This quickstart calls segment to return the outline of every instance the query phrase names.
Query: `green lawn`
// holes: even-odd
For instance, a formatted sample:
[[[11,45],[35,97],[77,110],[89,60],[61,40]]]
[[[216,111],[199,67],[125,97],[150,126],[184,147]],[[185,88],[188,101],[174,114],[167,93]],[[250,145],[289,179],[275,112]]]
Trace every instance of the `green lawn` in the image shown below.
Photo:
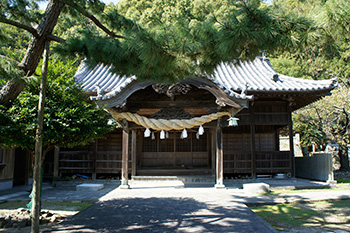
[[[335,186],[331,187],[318,188],[308,189],[277,189],[271,190],[271,192],[267,195],[276,195],[292,193],[309,192],[321,192],[327,190],[335,190],[333,191],[342,190],[350,190],[350,179],[336,179],[337,183]]]
[[[350,200],[340,200],[338,201],[327,201],[299,204],[282,204],[258,206],[251,206],[250,208],[268,222],[275,228],[280,231],[286,231],[299,230],[311,228],[314,230],[322,231],[337,230],[350,230]]]
[[[62,211],[80,211],[88,207],[94,203],[86,202],[77,202],[57,201],[43,201],[42,204],[42,208],[43,210]],[[8,209],[9,210],[13,210],[21,208],[27,208],[26,205],[29,202],[25,201],[9,201],[11,202],[7,202],[0,204],[0,210],[4,210]]]

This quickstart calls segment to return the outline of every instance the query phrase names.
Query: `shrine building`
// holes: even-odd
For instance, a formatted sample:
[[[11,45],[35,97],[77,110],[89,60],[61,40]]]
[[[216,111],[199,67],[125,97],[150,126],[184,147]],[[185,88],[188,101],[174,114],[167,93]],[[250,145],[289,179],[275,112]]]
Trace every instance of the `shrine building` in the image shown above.
[[[260,175],[271,175],[282,174],[293,177],[295,173],[293,142],[292,112],[324,97],[336,86],[335,80],[325,80],[319,81],[296,78],[277,73],[272,67],[268,59],[260,57],[252,61],[229,63],[223,63],[217,66],[213,74],[186,78],[180,82],[169,85],[156,83],[152,81],[138,81],[137,77],[120,76],[112,71],[111,67],[100,64],[92,69],[83,62],[75,76],[76,82],[81,84],[91,99],[108,110],[121,127],[88,146],[71,149],[55,149],[54,175],[59,176],[79,173],[96,177],[120,174],[122,180],[121,187],[128,188],[130,179],[151,176],[207,176],[213,178],[213,185],[218,188],[224,187],[224,177],[234,177],[255,178]],[[288,127],[290,146],[289,151],[281,151],[279,143],[280,130]]]

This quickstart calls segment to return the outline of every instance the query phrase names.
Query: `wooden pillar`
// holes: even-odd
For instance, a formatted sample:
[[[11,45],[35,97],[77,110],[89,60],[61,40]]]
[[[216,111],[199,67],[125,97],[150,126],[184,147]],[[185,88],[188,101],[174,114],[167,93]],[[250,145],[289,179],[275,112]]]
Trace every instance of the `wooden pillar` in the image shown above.
[[[54,169],[53,173],[54,179],[58,179],[59,175],[59,147],[55,147],[54,150],[54,162],[53,166],[54,164],[53,171]]]
[[[250,109],[249,107],[250,115],[250,131],[251,151],[251,155],[252,167],[251,165],[252,173],[252,178],[255,179],[257,174],[256,173],[256,149],[255,132],[255,117],[254,108],[253,104],[250,104]]]
[[[292,113],[291,104],[290,102],[288,109],[288,121],[289,137],[290,155],[291,177],[295,177],[295,166],[294,149],[293,130]]]
[[[212,171],[212,175],[215,175],[216,171],[216,129],[211,129],[211,163]]]
[[[131,148],[132,152],[131,150],[132,155],[131,153],[132,163],[132,170],[131,175],[134,176],[136,175],[136,162],[137,146],[136,133],[136,129],[133,129],[132,132],[132,146]]]
[[[276,130],[275,131],[275,149],[276,151],[280,151],[280,140],[279,142],[280,138],[280,130],[278,129]]]
[[[92,156],[92,179],[94,179],[95,181],[96,177],[96,162],[97,158],[98,146],[98,139],[96,139],[94,145],[94,150]]]
[[[122,174],[121,185],[118,187],[121,189],[128,189],[130,188],[128,182],[128,167],[129,149],[129,130],[127,126],[123,128],[122,137]]]
[[[220,120],[218,120],[218,125],[216,129],[216,181],[215,188],[225,188],[225,186],[223,182],[223,142],[222,129],[219,125]]]

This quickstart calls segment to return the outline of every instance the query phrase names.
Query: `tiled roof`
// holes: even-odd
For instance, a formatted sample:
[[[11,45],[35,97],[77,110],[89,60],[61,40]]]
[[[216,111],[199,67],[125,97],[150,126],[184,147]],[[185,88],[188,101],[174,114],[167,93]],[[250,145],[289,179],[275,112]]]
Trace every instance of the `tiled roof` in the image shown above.
[[[334,79],[321,81],[296,78],[276,73],[272,67],[268,59],[264,58],[257,58],[253,61],[233,63],[222,63],[216,67],[214,74],[206,77],[233,98],[242,92],[257,93],[263,93],[298,92],[309,92],[325,91],[333,89],[336,85]],[[133,82],[136,82],[136,77],[119,76],[111,71],[111,66],[107,66],[100,64],[92,69],[83,61],[75,77],[76,81],[81,84],[86,91],[91,92],[96,92],[97,86],[107,94],[95,99],[108,99],[117,96],[122,90]]]
[[[234,91],[241,91],[245,89],[249,92],[309,92],[330,89],[334,88],[334,80],[323,80],[319,81],[296,78],[276,73],[268,59],[264,58],[257,58],[253,61],[241,62],[235,64],[231,63],[230,64],[222,63],[216,67],[214,74],[209,78],[218,85]]]
[[[99,64],[92,69],[83,61],[80,66],[76,74],[75,75],[75,79],[77,83],[81,83],[84,89],[89,92],[95,92],[97,86],[105,92],[116,91],[120,92],[126,86],[136,80],[135,76],[128,77],[119,75],[112,72],[112,67],[103,65],[104,64]]]

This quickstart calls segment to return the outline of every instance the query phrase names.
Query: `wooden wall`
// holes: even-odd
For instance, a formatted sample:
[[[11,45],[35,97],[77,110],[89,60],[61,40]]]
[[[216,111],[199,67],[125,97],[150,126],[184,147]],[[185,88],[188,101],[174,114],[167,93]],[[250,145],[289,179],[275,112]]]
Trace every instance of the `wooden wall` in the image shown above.
[[[223,133],[224,173],[229,174],[250,174],[253,176],[258,174],[291,173],[292,169],[292,164],[291,153],[288,151],[279,151],[279,129],[287,125],[289,120],[288,101],[276,101],[258,100],[251,104],[250,109],[245,109],[236,116],[240,118],[238,127],[223,127]],[[120,174],[122,161],[122,134],[120,129],[110,134],[106,135],[104,139],[99,139],[94,143],[83,147],[79,147],[72,149],[61,149],[59,153],[59,174],[86,174],[93,177],[100,174]],[[212,152],[210,140],[211,136],[202,142],[207,142],[206,150],[208,154],[202,153],[193,147],[193,143],[187,144],[191,150],[180,151],[180,147],[186,146],[178,143],[185,143],[187,140],[152,140],[148,138],[143,138],[143,130],[133,128],[137,133],[137,158],[134,165],[131,156],[131,131],[130,129],[129,148],[129,172],[133,166],[141,169],[144,167],[175,168],[184,164],[194,168],[198,166],[204,166],[209,168],[213,166],[210,160]],[[198,140],[194,138],[195,134],[189,130],[189,138],[196,141]],[[252,150],[252,145],[254,145],[254,153]],[[185,159],[191,158],[190,162]],[[156,134],[157,139],[160,136]],[[197,157],[198,154],[203,157]],[[185,156],[186,152],[190,153]],[[254,137],[251,136],[253,132]]]
[[[15,162],[15,151],[14,149],[2,148],[0,146],[0,182],[4,181],[8,181],[13,179],[14,168]]]
[[[256,175],[261,174],[292,173],[292,161],[290,151],[279,151],[279,130],[289,124],[288,101],[271,101],[265,100],[261,101],[257,100],[251,104],[250,109],[245,109],[236,116],[240,119],[238,127],[224,128],[224,133],[223,137],[224,143],[224,173],[229,174],[235,173]],[[254,139],[254,154],[252,150],[252,142]],[[251,137],[251,131],[255,134],[254,138]]]
[[[72,148],[74,149],[61,148],[58,153],[58,176],[63,176],[67,175],[70,176],[76,174],[81,174],[90,176],[94,178],[99,175],[104,174],[121,174],[122,154],[122,135],[120,130],[109,134],[105,135],[105,138],[97,139],[95,142],[85,146],[78,147]],[[131,169],[131,153],[129,153],[129,168]],[[131,151],[131,144],[129,147],[129,152]],[[130,135],[130,141],[131,139],[131,133]]]

